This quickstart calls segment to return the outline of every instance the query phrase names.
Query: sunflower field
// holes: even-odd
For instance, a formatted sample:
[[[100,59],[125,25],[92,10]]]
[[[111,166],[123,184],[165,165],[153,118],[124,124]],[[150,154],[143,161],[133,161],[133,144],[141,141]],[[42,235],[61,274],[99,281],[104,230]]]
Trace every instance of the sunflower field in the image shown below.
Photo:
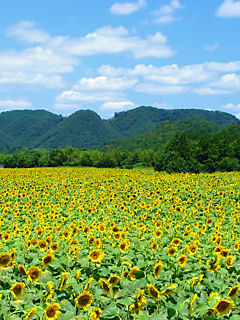
[[[88,319],[92,320],[173,319],[185,320],[202,319],[223,319],[240,320],[240,227],[239,223],[240,201],[240,173],[188,174],[170,174],[155,172],[150,169],[121,170],[116,169],[74,168],[43,168],[39,169],[1,169],[0,174],[0,320],[45,319],[49,320]]]

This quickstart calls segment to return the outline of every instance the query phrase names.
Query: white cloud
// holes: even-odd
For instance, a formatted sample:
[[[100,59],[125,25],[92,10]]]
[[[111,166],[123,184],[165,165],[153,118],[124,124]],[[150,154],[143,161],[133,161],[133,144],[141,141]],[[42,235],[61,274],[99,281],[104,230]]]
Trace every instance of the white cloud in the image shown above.
[[[31,109],[33,107],[31,103],[29,101],[25,100],[0,100],[0,111],[14,110],[27,109]]]
[[[211,45],[207,45],[203,48],[207,51],[212,52],[216,51],[219,47],[219,45],[220,44],[216,43]]]
[[[73,89],[76,90],[85,90],[89,91],[96,90],[108,90],[112,91],[117,90],[126,90],[130,88],[135,84],[136,84],[138,80],[136,79],[129,79],[125,77],[112,78],[104,76],[98,76],[100,77],[92,78],[82,78],[74,85]]]
[[[202,87],[194,89],[193,92],[199,95],[204,96],[211,95],[215,95],[230,94],[231,92],[226,90],[213,88],[211,87],[209,87],[205,86],[207,87]]]
[[[225,63],[221,63],[212,61],[213,62],[205,63],[206,68],[211,71],[222,72],[235,72],[240,71],[240,61],[237,61]]]
[[[214,79],[215,74],[214,70],[209,70],[206,64],[202,64],[190,65],[179,67],[177,64],[167,65],[160,67],[156,67],[152,65],[148,65],[138,64],[132,69],[114,68],[110,66],[105,65],[100,67],[98,70],[99,74],[110,76],[111,74],[115,76],[141,77],[145,80],[152,81],[166,85],[167,84],[171,85],[182,84],[188,84],[208,81],[209,80]]]
[[[229,103],[227,104],[222,106],[221,109],[225,110],[225,109],[239,112],[240,110],[240,104],[237,104]]]
[[[179,9],[183,8],[179,1],[175,0],[173,0],[169,2],[171,3],[165,5],[161,7],[157,10],[153,11],[152,14],[152,15],[156,17],[153,20],[154,23],[163,24],[171,23],[172,22],[179,19],[180,18],[176,16],[176,11]]]
[[[231,90],[236,92],[237,90],[239,93],[240,89],[240,75],[238,75],[233,73],[231,74],[227,74],[222,76],[217,82],[213,83],[213,86],[225,89]]]
[[[50,37],[48,33],[37,28],[36,27],[35,23],[30,21],[19,21],[17,24],[7,29],[6,35],[10,37],[16,37],[22,41],[24,41],[32,43],[43,43],[49,40]]]
[[[113,116],[115,112],[126,111],[134,108],[137,106],[131,101],[126,101],[122,100],[124,101],[112,101],[106,102],[101,105],[99,109],[100,115],[101,113],[102,118],[108,118]]]
[[[47,88],[62,88],[64,85],[62,77],[58,75],[47,75],[39,73],[35,73],[33,74],[29,73],[25,73],[17,72],[19,73],[9,72],[10,73],[2,72],[4,73],[0,73],[0,84],[4,85],[9,84],[17,84],[34,85],[43,86]]]
[[[84,92],[83,90],[82,92],[71,90],[66,90],[57,96],[57,102],[62,103],[66,103],[76,101],[96,102],[99,101],[108,101],[119,100],[125,97],[124,96],[124,95],[118,92],[108,92],[102,91],[104,92],[98,91]]]
[[[110,12],[113,14],[118,15],[127,15],[139,10],[141,8],[145,6],[146,5],[146,1],[144,0],[140,0],[137,2],[131,2],[117,3],[113,4],[110,8]]]
[[[126,28],[122,27],[113,28],[109,26],[105,26],[92,32],[81,38],[57,37],[53,38],[49,41],[47,46],[55,51],[59,51],[68,55],[85,56],[89,56],[99,54],[113,54],[127,52],[131,52],[135,58],[152,57],[164,58],[173,56],[174,52],[167,43],[167,38],[162,33],[158,32],[152,35],[147,36],[145,39],[135,36],[131,36]]]
[[[73,66],[78,64],[77,59],[68,55],[59,53],[51,49],[41,47],[37,46],[38,47],[26,49],[20,52],[16,51],[4,51],[0,52],[0,71],[11,72],[39,72],[48,74],[51,73],[60,73],[73,72],[74,70]]]
[[[226,104],[222,106],[221,107],[222,110],[227,112],[231,112],[233,114],[238,118],[240,118],[240,104],[237,104],[230,103]]]
[[[240,1],[229,0],[225,0],[218,8],[216,12],[216,15],[220,17],[228,18],[235,17],[240,17]]]
[[[181,86],[174,86],[176,85],[168,86],[163,86],[152,83],[143,83],[136,86],[135,89],[136,92],[140,92],[149,94],[162,95],[175,94],[179,94],[183,93],[187,91],[187,87]]]
[[[122,110],[125,111],[134,108],[136,106],[135,103],[134,103],[130,101],[118,101],[112,102],[106,102],[100,106],[101,111],[102,110],[113,111],[118,111]]]

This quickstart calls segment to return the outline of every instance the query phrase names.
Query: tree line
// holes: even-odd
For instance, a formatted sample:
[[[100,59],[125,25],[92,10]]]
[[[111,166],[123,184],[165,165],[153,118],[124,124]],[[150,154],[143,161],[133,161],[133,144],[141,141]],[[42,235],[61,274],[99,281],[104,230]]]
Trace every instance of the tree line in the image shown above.
[[[7,168],[53,167],[60,166],[76,166],[99,167],[113,168],[114,167],[124,168],[147,167],[154,167],[156,171],[177,172],[192,172],[196,173],[203,172],[228,171],[236,171],[240,170],[240,134],[239,129],[228,131],[222,131],[215,133],[209,133],[198,135],[194,135],[183,133],[175,135],[172,139],[156,151],[151,144],[148,149],[138,149],[130,151],[125,150],[104,148],[83,150],[69,146],[64,148],[52,149],[18,149],[9,154],[0,153],[0,164]]]

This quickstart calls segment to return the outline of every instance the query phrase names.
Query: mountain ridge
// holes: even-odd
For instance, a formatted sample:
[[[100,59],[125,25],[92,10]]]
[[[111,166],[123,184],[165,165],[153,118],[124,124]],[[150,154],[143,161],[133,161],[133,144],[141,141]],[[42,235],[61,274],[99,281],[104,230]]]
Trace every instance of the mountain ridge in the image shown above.
[[[144,134],[165,121],[177,121],[187,119],[197,119],[206,120],[221,126],[227,126],[234,123],[239,124],[240,122],[236,117],[228,113],[219,111],[212,111],[200,109],[160,109],[149,106],[141,106],[131,110],[115,113],[114,117],[107,119],[103,119],[95,112],[91,110],[79,110],[66,117],[52,113],[43,109],[31,110],[19,110],[7,111],[0,113],[0,151],[5,151],[14,148],[26,147],[29,148],[53,148],[64,147],[68,145],[82,149],[95,148],[103,146],[109,142]]]

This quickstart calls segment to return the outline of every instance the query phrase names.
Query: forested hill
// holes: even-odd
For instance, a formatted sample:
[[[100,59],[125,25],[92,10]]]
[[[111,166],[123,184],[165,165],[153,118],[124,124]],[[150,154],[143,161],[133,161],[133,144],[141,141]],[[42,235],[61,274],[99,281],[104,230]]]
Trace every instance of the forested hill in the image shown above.
[[[201,119],[184,119],[186,120],[172,121],[165,121],[159,124],[155,127],[146,133],[136,136],[129,138],[121,139],[117,141],[110,142],[105,146],[109,150],[114,149],[131,151],[138,150],[142,150],[151,149],[156,151],[159,150],[176,135],[183,133],[190,135],[193,137],[200,135],[204,133],[214,133],[226,127],[216,123]]]
[[[210,121],[213,127],[224,126],[240,122],[237,118],[230,114],[223,112],[192,109],[175,109],[169,110],[150,107],[139,107],[129,111],[116,113],[113,118],[106,120],[101,119],[96,113],[90,110],[81,110],[74,113],[70,117],[65,117],[43,110],[21,110],[4,112],[0,113],[0,151],[3,152],[10,149],[22,147],[33,148],[51,148],[64,147],[68,145],[78,148],[84,148],[99,147],[104,145],[108,142],[139,135],[147,132],[154,128],[159,124],[168,121],[177,121],[187,119],[200,119]],[[165,123],[162,128],[168,125]]]

